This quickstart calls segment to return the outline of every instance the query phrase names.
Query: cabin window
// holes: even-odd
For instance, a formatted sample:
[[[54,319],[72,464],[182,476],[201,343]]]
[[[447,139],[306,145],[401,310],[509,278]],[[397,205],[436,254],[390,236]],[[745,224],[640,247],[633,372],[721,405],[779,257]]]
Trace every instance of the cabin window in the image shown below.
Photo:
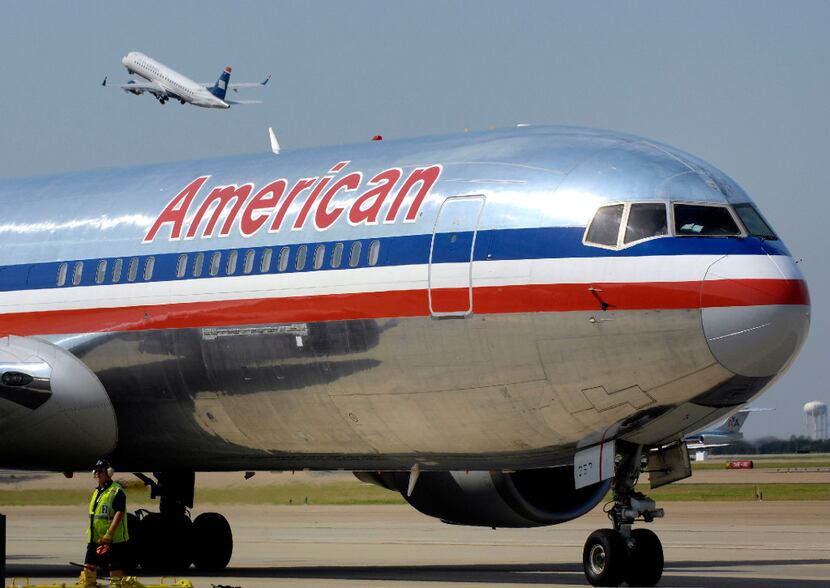
[[[199,277],[202,275],[204,260],[204,254],[200,252],[195,255],[192,272],[193,277]]]
[[[378,263],[379,255],[379,249],[380,245],[379,240],[374,240],[369,244],[368,257],[368,263],[370,266],[374,266]]]
[[[721,206],[684,204],[674,204],[674,225],[676,234],[682,236],[739,236],[741,232],[727,207]]]
[[[667,217],[665,204],[661,203],[636,203],[630,205],[626,226],[624,240],[625,244],[667,234]]]
[[[344,247],[343,242],[339,242],[334,245],[332,252],[331,259],[330,263],[332,268],[339,268],[341,264],[342,260],[342,255]]]
[[[137,276],[139,260],[136,256],[130,259],[128,269],[128,273],[127,278],[129,282],[134,282]]]
[[[188,257],[187,254],[181,254],[178,259],[176,270],[176,278],[182,278],[186,274],[187,268],[187,261]]]
[[[123,265],[123,258],[118,258],[113,262],[112,275],[112,282],[116,283],[120,282],[122,273]]]
[[[83,270],[83,261],[76,261],[73,267],[72,280],[72,284],[76,285],[80,284],[82,276]]]
[[[235,274],[237,263],[238,253],[235,249],[229,252],[226,267],[226,275],[231,275]]]
[[[267,248],[263,251],[260,263],[260,272],[263,273],[270,271],[271,264],[272,258],[272,248]]]
[[[65,261],[59,265],[57,276],[57,286],[63,286],[66,282],[67,273],[68,265]]]
[[[97,266],[95,280],[97,284],[102,284],[106,276],[107,262],[106,260],[100,260]]]
[[[155,260],[154,256],[149,256],[145,261],[143,276],[144,281],[148,281],[152,278],[154,267]]]
[[[317,270],[321,268],[323,264],[325,255],[325,245],[320,244],[316,246],[314,251],[313,262],[313,269]]]
[[[221,252],[214,252],[211,257],[209,271],[210,276],[216,276],[219,270],[221,258]]]
[[[249,274],[253,271],[255,252],[253,249],[249,249],[246,253],[244,258],[243,267],[243,274]]]
[[[362,245],[361,241],[357,241],[352,244],[350,252],[349,261],[349,267],[355,267],[359,264]]]
[[[600,207],[595,214],[588,228],[585,239],[587,243],[612,247],[616,247],[618,240],[618,236],[624,208],[623,204],[612,205]]]
[[[733,207],[747,231],[750,235],[769,240],[777,240],[778,237],[756,209],[750,204],[738,204]]]
[[[278,272],[283,272],[287,270],[288,265],[290,250],[288,246],[281,248],[278,261]]]
[[[304,269],[306,261],[307,251],[307,245],[301,245],[297,251],[295,262],[295,269],[298,271]]]

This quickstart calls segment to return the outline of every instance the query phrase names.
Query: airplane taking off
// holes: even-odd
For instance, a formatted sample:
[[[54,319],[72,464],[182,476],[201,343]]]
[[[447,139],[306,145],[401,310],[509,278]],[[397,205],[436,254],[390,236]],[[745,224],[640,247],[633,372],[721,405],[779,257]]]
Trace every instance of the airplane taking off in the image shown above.
[[[270,75],[262,82],[229,83],[231,68],[227,66],[214,85],[196,82],[140,52],[129,52],[121,61],[130,74],[136,74],[148,81],[144,82],[131,81],[125,84],[116,86],[127,92],[138,95],[148,92],[157,98],[161,104],[165,104],[169,98],[202,107],[226,109],[235,104],[252,104],[262,102],[255,100],[232,100],[225,97],[228,89],[235,91],[239,88],[265,86],[270,79]],[[107,87],[107,78],[105,77],[102,85]]]
[[[0,283],[0,468],[82,471],[103,454],[123,472],[139,472],[160,500],[160,512],[128,517],[142,566],[224,568],[232,555],[232,529],[219,513],[205,513],[190,521],[196,471],[342,470],[399,493],[417,510],[450,523],[491,527],[531,527],[558,524],[586,514],[612,489],[611,528],[592,532],[582,550],[585,576],[594,585],[656,585],[663,572],[663,549],[655,533],[632,525],[664,514],[633,486],[645,471],[653,488],[692,475],[684,436],[725,417],[757,397],[790,365],[807,335],[810,312],[808,289],[795,261],[745,192],[721,170],[673,147],[622,133],[566,127],[527,126],[499,131],[343,146],[1,182]]]

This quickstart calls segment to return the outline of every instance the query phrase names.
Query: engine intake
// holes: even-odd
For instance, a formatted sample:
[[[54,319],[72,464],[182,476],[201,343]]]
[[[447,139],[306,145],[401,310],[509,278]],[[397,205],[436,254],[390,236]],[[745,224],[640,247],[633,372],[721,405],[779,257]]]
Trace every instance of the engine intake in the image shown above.
[[[356,474],[359,478],[399,492],[415,508],[421,512],[450,524],[496,527],[532,527],[559,524],[581,516],[598,504],[607,493],[611,483],[611,479],[577,490],[574,485],[573,469],[569,466],[543,469],[526,470],[509,473],[482,471],[421,472],[411,496],[407,496],[410,474],[406,472],[361,472]]]

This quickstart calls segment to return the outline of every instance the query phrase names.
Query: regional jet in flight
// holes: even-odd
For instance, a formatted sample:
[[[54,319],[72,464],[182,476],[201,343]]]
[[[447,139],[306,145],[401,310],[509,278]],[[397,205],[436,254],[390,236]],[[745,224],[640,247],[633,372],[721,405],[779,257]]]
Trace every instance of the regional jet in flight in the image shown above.
[[[526,126],[498,131],[359,144],[117,170],[0,182],[0,468],[83,471],[104,454],[123,472],[138,472],[160,500],[159,512],[130,514],[126,522],[140,540],[136,560],[147,568],[224,568],[232,558],[232,529],[220,513],[203,513],[191,521],[195,472],[342,468],[402,496],[414,508],[448,523],[489,527],[533,527],[562,523],[591,511],[612,489],[611,527],[590,534],[581,553],[586,578],[594,585],[656,585],[663,572],[663,551],[656,533],[638,526],[664,513],[634,487],[643,472],[653,488],[692,475],[684,436],[723,419],[761,394],[792,362],[808,332],[810,307],[807,285],[794,259],[744,190],[718,168],[673,147],[622,133],[566,127]]]
[[[270,75],[262,82],[229,83],[232,67],[226,67],[215,84],[195,82],[189,78],[140,52],[129,52],[121,61],[130,74],[137,74],[147,82],[136,82],[132,80],[118,87],[129,93],[139,95],[147,92],[156,97],[161,104],[165,104],[170,97],[183,103],[189,103],[199,107],[226,109],[235,104],[252,104],[262,102],[255,100],[231,100],[226,97],[227,90],[238,91],[238,88],[265,86],[270,79]],[[102,85],[107,87],[107,78],[105,77]]]

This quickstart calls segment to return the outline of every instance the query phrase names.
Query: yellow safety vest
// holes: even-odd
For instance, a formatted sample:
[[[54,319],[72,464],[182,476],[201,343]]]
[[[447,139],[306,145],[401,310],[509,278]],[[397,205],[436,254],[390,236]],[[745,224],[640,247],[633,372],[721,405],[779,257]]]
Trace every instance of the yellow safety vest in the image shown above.
[[[113,501],[118,490],[124,491],[118,483],[113,482],[110,486],[99,493],[98,488],[93,493],[90,502],[89,510],[90,524],[87,530],[87,543],[96,543],[107,531],[115,514],[113,510]],[[113,536],[113,543],[127,542],[129,538],[126,513],[125,513]]]

